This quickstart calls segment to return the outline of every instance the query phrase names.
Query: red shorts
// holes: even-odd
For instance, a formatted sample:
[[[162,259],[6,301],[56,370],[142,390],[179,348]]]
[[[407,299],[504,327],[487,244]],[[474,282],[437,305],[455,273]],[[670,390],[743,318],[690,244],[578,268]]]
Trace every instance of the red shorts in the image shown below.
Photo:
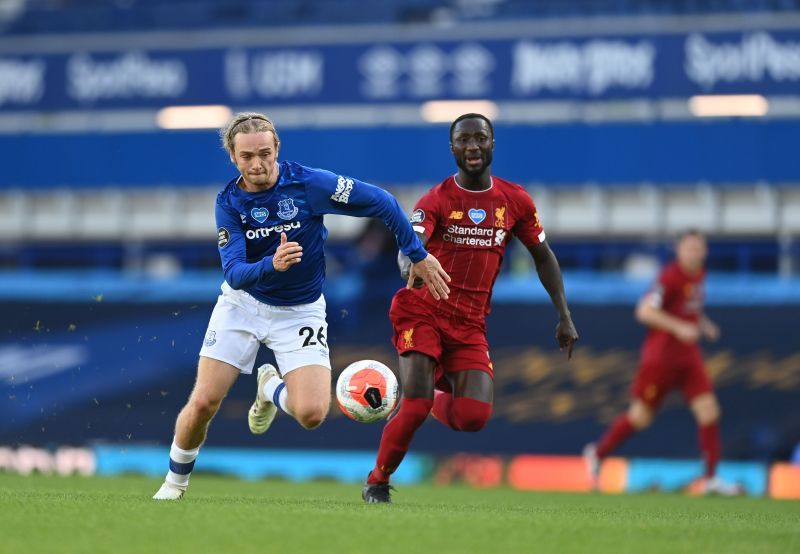
[[[674,358],[663,355],[657,356],[644,354],[635,380],[631,388],[631,394],[652,408],[657,409],[670,391],[679,387],[687,403],[703,393],[709,393],[713,391],[712,383],[706,371],[700,351],[696,349],[688,352],[679,358]]]
[[[482,320],[461,319],[439,313],[431,305],[419,300],[410,290],[400,289],[393,298],[389,314],[393,329],[393,343],[400,355],[409,352],[420,352],[436,360],[435,380],[436,388],[447,391],[451,390],[446,374],[469,370],[478,370],[486,372],[493,378],[493,367],[489,355],[485,324]]]

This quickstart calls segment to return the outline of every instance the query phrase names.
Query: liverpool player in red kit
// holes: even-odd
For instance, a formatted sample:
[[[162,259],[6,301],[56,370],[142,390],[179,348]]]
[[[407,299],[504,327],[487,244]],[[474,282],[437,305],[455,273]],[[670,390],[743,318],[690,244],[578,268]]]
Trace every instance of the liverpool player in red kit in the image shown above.
[[[719,419],[720,410],[697,343],[702,337],[713,342],[719,338],[719,328],[704,314],[703,301],[704,262],[707,255],[707,245],[704,236],[696,231],[689,231],[680,236],[676,244],[676,260],[664,268],[656,284],[639,302],[636,308],[636,319],[649,328],[642,350],[639,369],[631,390],[633,399],[628,411],[617,418],[598,443],[587,445],[584,455],[594,486],[597,486],[601,461],[634,433],[649,426],[657,410],[668,393],[674,389],[680,389],[693,413],[699,429],[699,442],[705,464],[704,476],[694,484],[693,490],[703,493],[736,494],[739,487],[725,483],[716,476],[716,467],[720,457]]]
[[[532,254],[540,279],[560,317],[555,331],[558,344],[569,356],[578,337],[566,302],[561,273],[557,260],[548,245],[533,200],[522,187],[491,175],[490,170],[494,145],[494,133],[491,121],[482,115],[471,113],[457,117],[450,129],[450,144],[458,169],[457,174],[446,179],[419,200],[411,217],[413,227],[428,250],[434,254],[451,277],[449,297],[437,300],[422,288],[415,287],[415,276],[407,258],[400,257],[401,272],[408,277],[408,285],[394,296],[390,311],[394,333],[393,342],[398,352],[402,392],[399,409],[384,428],[375,467],[369,475],[361,495],[366,503],[390,503],[390,476],[400,464],[416,431],[431,413],[439,422],[456,431],[476,432],[483,428],[491,414],[493,393],[493,370],[486,337],[485,316],[489,313],[492,288],[499,272],[505,248],[512,236],[517,236]]]

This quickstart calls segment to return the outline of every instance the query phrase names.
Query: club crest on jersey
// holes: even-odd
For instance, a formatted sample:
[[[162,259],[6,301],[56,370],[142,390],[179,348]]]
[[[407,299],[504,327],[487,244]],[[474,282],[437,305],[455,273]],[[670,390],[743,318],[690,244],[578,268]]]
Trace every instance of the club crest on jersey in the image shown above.
[[[504,228],[505,226],[505,216],[506,208],[504,205],[503,207],[495,208],[494,212],[495,216],[495,227]]]
[[[474,208],[469,210],[467,215],[473,223],[477,225],[481,223],[486,217],[486,212],[482,209],[476,209]]]
[[[257,207],[252,209],[250,214],[252,218],[256,220],[257,222],[262,223],[266,221],[269,215],[268,210],[262,207]]]
[[[290,220],[298,214],[299,210],[293,203],[293,198],[288,198],[279,201],[278,204],[279,208],[277,214],[281,218],[285,220]]]

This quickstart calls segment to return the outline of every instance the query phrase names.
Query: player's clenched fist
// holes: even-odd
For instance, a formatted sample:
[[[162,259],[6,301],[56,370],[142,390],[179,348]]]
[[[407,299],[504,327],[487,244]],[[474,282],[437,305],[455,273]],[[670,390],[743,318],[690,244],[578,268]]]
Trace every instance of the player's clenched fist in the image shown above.
[[[426,258],[416,263],[412,263],[409,273],[407,284],[407,288],[412,288],[417,277],[421,279],[427,286],[432,295],[436,300],[447,299],[450,291],[446,283],[451,281],[450,276],[446,273],[437,259],[431,253]]]
[[[273,257],[273,265],[276,271],[283,272],[287,270],[293,265],[300,262],[302,257],[302,247],[296,242],[287,242],[287,237],[285,233],[281,233],[281,242],[276,251]]]

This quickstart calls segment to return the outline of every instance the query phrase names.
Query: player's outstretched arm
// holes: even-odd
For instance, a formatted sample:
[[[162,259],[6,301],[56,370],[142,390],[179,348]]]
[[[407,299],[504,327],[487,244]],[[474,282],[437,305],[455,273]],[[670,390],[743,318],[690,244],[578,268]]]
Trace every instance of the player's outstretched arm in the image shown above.
[[[539,278],[548,293],[555,308],[559,315],[559,321],[556,328],[556,338],[561,350],[566,350],[568,358],[571,358],[573,347],[579,337],[574,325],[567,303],[563,283],[563,279],[557,259],[546,241],[529,247],[529,251],[534,260]]]
[[[324,170],[315,170],[316,177],[308,181],[306,188],[309,202],[316,214],[338,214],[362,217],[374,217],[382,220],[395,236],[399,249],[417,265],[422,262],[424,270],[418,274],[430,286],[434,286],[441,293],[444,280],[440,280],[435,277],[440,271],[434,271],[427,252],[414,231],[409,221],[394,196],[380,188],[358,180],[336,175]]]

